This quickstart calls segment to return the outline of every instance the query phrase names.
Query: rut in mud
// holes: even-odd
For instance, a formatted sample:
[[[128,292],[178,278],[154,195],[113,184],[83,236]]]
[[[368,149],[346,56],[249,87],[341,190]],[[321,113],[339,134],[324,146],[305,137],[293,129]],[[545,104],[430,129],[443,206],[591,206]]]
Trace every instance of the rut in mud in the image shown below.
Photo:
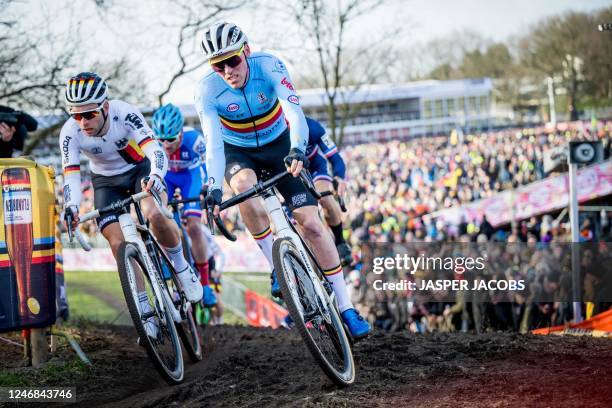
[[[136,334],[131,327],[107,326],[81,329],[81,346],[94,363],[94,368],[81,377],[60,381],[57,385],[76,386],[79,405],[89,407],[106,405],[116,407],[176,406],[187,407],[212,406],[386,406],[479,407],[502,406],[578,406],[609,407],[612,400],[612,340],[584,337],[527,336],[510,333],[492,333],[477,335],[456,333],[421,336],[405,333],[386,334],[376,333],[354,347],[357,370],[356,384],[340,390],[328,381],[308,353],[297,331],[276,330],[234,326],[209,327],[204,332],[206,355],[202,362],[195,364],[186,361],[185,383],[170,387],[159,376],[141,348],[135,344]],[[19,352],[0,344],[2,370],[17,363]],[[57,358],[72,358],[71,352],[62,346]]]

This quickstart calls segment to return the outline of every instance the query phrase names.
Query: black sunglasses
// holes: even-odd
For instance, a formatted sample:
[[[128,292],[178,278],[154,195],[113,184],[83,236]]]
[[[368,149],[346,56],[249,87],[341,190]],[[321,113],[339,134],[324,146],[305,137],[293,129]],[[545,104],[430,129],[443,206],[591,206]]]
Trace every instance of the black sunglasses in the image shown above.
[[[212,68],[215,72],[222,72],[226,69],[225,68],[226,65],[232,68],[236,67],[242,63],[242,59],[240,55],[236,55],[224,60],[217,63],[211,64]]]
[[[87,120],[90,120],[100,115],[100,113],[103,108],[103,106],[101,106],[93,110],[83,112],[71,113],[70,116],[76,121],[81,121],[83,118]]]

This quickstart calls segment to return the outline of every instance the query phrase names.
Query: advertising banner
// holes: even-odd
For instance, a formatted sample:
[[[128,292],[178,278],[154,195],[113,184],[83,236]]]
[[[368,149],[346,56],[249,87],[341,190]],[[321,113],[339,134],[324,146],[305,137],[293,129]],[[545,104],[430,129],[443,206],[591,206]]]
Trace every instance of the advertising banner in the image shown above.
[[[55,217],[53,177],[53,171],[26,159],[6,159],[0,161],[0,175],[2,186],[2,209],[0,216],[0,332],[28,328],[48,326],[55,321]]]

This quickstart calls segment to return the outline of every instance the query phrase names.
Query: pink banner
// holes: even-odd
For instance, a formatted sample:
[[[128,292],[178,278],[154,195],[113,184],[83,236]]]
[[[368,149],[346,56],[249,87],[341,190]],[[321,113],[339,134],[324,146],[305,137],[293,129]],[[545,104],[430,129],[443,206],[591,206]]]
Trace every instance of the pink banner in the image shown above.
[[[237,233],[237,241],[232,242],[221,236],[216,236],[215,239],[225,256],[224,270],[232,272],[254,272],[271,271],[268,263],[255,241],[249,234],[241,233]],[[86,252],[81,249],[74,249],[64,248],[63,252],[64,262],[64,269],[68,271],[81,270],[104,271],[113,271],[117,270],[115,259],[112,255],[110,248],[93,248],[91,252]]]
[[[567,174],[564,174],[538,181],[514,190],[502,192],[492,197],[474,202],[463,206],[437,211],[432,216],[452,224],[459,224],[463,218],[468,222],[481,220],[485,214],[489,222],[494,226],[510,223],[513,218],[519,220],[561,209],[569,205],[569,183]],[[612,161],[609,161],[581,169],[577,173],[577,183],[578,201],[582,203],[597,198],[612,194]]]

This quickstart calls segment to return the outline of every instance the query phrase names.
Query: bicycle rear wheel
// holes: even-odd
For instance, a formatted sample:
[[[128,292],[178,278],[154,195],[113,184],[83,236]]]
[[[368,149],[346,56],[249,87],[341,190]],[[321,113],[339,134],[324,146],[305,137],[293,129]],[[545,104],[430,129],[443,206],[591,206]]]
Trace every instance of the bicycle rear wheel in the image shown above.
[[[284,301],[297,328],[312,355],[325,373],[337,386],[345,386],[351,384],[355,377],[355,370],[351,347],[342,322],[335,305],[329,296],[327,289],[318,278],[313,282],[293,242],[288,238],[282,238],[275,241],[273,247],[273,260]],[[318,296],[314,285],[319,285],[322,298]]]
[[[143,255],[137,245],[131,242],[123,242],[117,253],[117,262],[119,275],[127,306],[140,339],[140,344],[144,346],[153,364],[165,380],[171,384],[177,384],[183,381],[184,367],[182,353],[175,325],[170,309],[173,305],[167,303],[163,295],[161,299],[157,298],[150,281]],[[154,337],[150,336],[145,328],[145,324],[154,327]],[[148,304],[140,301],[138,297],[144,298],[146,293]],[[162,279],[158,279],[160,283],[164,284]],[[166,291],[165,284],[161,289]],[[162,302],[164,308],[163,313],[161,307]],[[137,288],[137,282],[142,288]]]

